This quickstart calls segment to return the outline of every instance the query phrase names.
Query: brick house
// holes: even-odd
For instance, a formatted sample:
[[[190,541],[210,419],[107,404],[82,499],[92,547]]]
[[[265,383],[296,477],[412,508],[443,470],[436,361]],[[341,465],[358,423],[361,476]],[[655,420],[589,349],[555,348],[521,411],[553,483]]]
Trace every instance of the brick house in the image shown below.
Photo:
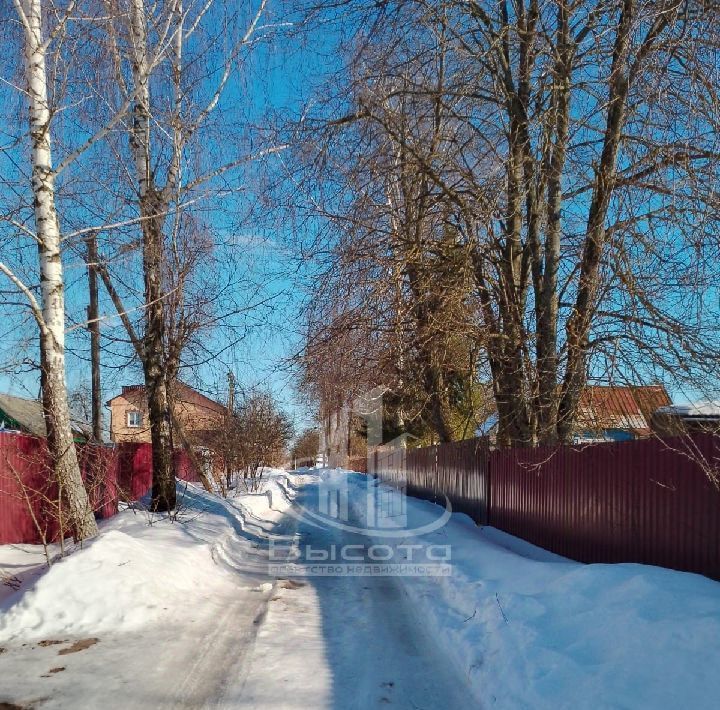
[[[221,427],[227,411],[226,407],[198,392],[184,383],[177,381],[174,386],[175,413],[187,437],[194,445],[201,446],[212,441],[214,433]],[[151,442],[147,401],[144,384],[123,386],[121,393],[108,401],[106,405],[110,410],[110,438],[113,443],[147,443]]]

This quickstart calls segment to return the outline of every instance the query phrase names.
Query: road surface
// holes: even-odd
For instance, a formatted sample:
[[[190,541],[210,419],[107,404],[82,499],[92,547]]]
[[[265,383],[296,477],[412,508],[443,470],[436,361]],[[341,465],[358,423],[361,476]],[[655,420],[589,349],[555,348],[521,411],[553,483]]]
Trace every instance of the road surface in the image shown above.
[[[0,657],[0,663],[7,671],[0,680],[0,701],[14,702],[17,708],[213,708],[306,709],[401,708],[425,710],[477,707],[463,675],[438,651],[438,645],[405,592],[412,579],[359,576],[273,578],[267,574],[271,542],[289,542],[329,550],[352,544],[357,551],[373,543],[362,535],[330,525],[318,527],[296,517],[299,510],[318,512],[318,478],[306,476],[307,484],[298,488],[292,507],[280,518],[233,524],[228,534],[210,546],[227,583],[209,585],[182,608],[168,610],[163,626],[152,625],[140,632],[104,634],[94,646],[58,660],[56,647],[37,644],[16,644]],[[348,524],[363,524],[352,508]]]
[[[269,601],[269,615],[276,630],[296,626],[295,635],[307,642],[309,656],[323,662],[324,668],[305,668],[305,677],[320,671],[325,681],[318,688],[318,697],[313,698],[313,707],[354,708],[392,707],[431,710],[473,706],[465,680],[437,649],[438,645],[418,616],[404,585],[413,583],[413,579],[375,576],[310,576],[296,578],[306,586],[283,590],[284,609],[278,610],[273,601]],[[363,535],[328,525],[319,528],[301,521],[295,528],[302,547],[310,545],[313,550],[339,551],[343,545],[351,545],[354,553],[374,542]],[[295,508],[317,512],[319,496],[318,482],[303,487],[298,493]],[[297,615],[293,596],[314,600],[314,608]],[[363,526],[362,512],[350,507],[348,526]],[[287,651],[302,657],[306,651],[302,644]],[[292,700],[293,690],[288,688],[287,707],[294,707]],[[292,681],[303,685],[303,673],[298,673]],[[232,700],[242,703],[242,697],[233,695]],[[322,658],[314,651],[322,646]]]

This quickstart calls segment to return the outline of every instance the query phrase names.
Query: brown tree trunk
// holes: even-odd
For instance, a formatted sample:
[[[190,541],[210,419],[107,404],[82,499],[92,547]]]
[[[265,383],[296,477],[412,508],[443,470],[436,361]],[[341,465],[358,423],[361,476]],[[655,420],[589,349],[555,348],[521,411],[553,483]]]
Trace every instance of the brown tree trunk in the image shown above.
[[[558,4],[557,31],[557,59],[554,70],[551,119],[553,126],[554,140],[548,148],[544,169],[547,192],[546,234],[540,292],[537,297],[539,304],[537,310],[537,344],[536,348],[538,391],[537,413],[539,442],[548,445],[553,445],[557,440],[557,425],[559,398],[557,337],[558,333],[558,273],[560,261],[561,235],[562,179],[565,163],[568,137],[572,62],[574,51],[570,37],[568,7],[564,1]]]
[[[176,500],[169,404],[165,368],[164,345],[165,322],[162,279],[164,260],[163,227],[166,219],[167,201],[157,190],[152,169],[150,95],[148,63],[147,17],[144,0],[133,0],[130,4],[130,29],[132,37],[132,69],[136,95],[133,106],[130,144],[135,166],[143,241],[143,267],[145,287],[145,331],[142,338],[142,358],[151,432],[153,467],[152,510],[166,511],[174,508]]]
[[[615,180],[617,156],[624,123],[629,84],[627,64],[630,40],[635,10],[635,0],[625,0],[616,35],[610,79],[609,103],[602,154],[596,172],[594,189],[590,206],[585,239],[581,261],[578,288],[574,309],[566,325],[567,353],[567,363],[558,413],[558,438],[564,442],[570,442],[573,433],[578,405],[587,377],[586,371],[590,330],[599,281],[599,269],[606,241],[605,222]]]
[[[143,339],[144,358],[143,363],[151,433],[153,466],[152,511],[169,511],[175,507],[176,500],[175,477],[171,433],[170,408],[168,396],[164,352],[164,331],[165,327],[164,306],[162,299],[162,235],[155,218],[145,220],[143,246],[143,264],[145,279],[146,324]],[[149,214],[155,214],[158,209],[151,204],[144,211]]]
[[[520,337],[517,327],[507,327],[506,322],[512,317],[505,312],[505,317],[496,315],[493,309],[493,300],[485,273],[485,267],[483,255],[477,245],[472,250],[473,270],[476,284],[478,288],[487,344],[487,353],[493,381],[493,393],[498,414],[498,424],[497,443],[502,446],[525,446],[532,443],[532,437],[525,383],[523,381],[523,370]],[[504,299],[498,299],[500,309],[507,311]]]
[[[102,442],[102,406],[100,368],[100,325],[99,320],[97,275],[98,267],[97,234],[91,233],[87,239],[88,280],[89,284],[88,327],[91,339],[91,367],[92,437],[95,442]]]
[[[429,417],[430,423],[441,442],[451,442],[454,438],[445,379],[442,372],[442,365],[438,360],[438,339],[442,337],[435,322],[438,318],[429,302],[433,298],[428,292],[427,274],[420,275],[422,270],[414,261],[416,257],[406,252],[406,268],[412,293],[411,305],[415,323],[415,336],[418,353],[418,361],[421,376],[429,402]]]
[[[445,385],[441,370],[433,364],[426,364],[424,368],[424,382],[430,398],[430,419],[434,429],[441,443],[452,442],[455,438],[452,427],[450,407],[445,390]]]

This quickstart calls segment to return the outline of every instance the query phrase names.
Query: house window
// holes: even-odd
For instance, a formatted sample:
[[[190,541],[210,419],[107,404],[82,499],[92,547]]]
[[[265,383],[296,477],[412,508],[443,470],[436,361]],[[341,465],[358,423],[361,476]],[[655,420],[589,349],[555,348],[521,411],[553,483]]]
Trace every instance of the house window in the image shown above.
[[[139,411],[127,411],[127,426],[130,428],[140,428],[142,425],[142,413]]]

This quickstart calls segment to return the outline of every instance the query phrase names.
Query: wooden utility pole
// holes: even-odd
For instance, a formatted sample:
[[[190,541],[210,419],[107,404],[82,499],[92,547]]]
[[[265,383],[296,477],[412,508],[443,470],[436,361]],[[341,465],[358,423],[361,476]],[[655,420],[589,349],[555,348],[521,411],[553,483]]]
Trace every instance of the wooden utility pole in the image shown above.
[[[235,379],[234,374],[229,370],[227,375],[228,383],[227,416],[228,419],[226,427],[226,436],[232,436],[233,428],[231,425],[234,414],[235,384]],[[232,484],[232,468],[230,460],[226,458],[226,484],[228,491]]]
[[[228,383],[228,401],[227,406],[228,412],[232,415],[234,409],[235,389],[235,378],[234,374],[229,370],[227,375]]]
[[[89,304],[87,310],[88,329],[90,333],[91,355],[91,385],[92,391],[91,395],[92,407],[92,437],[95,442],[102,442],[102,412],[100,366],[100,328],[98,308],[98,293],[97,272],[98,254],[96,233],[91,232],[86,239],[89,294]]]

